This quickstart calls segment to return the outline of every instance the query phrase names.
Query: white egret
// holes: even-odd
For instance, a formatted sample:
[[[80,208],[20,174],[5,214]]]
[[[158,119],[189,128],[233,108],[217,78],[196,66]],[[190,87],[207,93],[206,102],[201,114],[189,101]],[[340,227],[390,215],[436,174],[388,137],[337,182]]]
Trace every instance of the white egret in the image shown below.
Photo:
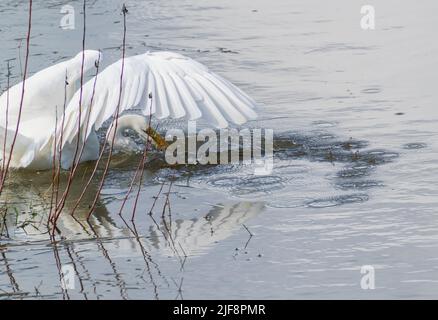
[[[59,63],[36,73],[26,80],[21,119],[10,163],[11,168],[52,169],[55,150],[62,150],[61,162],[63,168],[71,167],[77,153],[77,146],[84,144],[80,162],[98,159],[100,147],[96,132],[106,120],[129,109],[140,109],[143,115],[121,116],[118,120],[117,132],[109,132],[108,137],[116,136],[115,147],[129,142],[120,135],[120,131],[130,128],[146,139],[147,116],[154,115],[157,119],[172,118],[185,118],[192,120],[202,118],[217,128],[225,128],[231,123],[239,125],[256,118],[255,103],[251,98],[231,83],[211,71],[203,65],[185,56],[170,52],[155,52],[138,55],[119,60],[89,80],[81,88],[77,86],[81,76],[82,58],[84,58],[83,68],[85,73],[91,71],[101,59],[100,51],[87,50],[76,55],[73,59]],[[8,160],[15,131],[20,107],[22,83],[18,83],[0,96],[0,157],[4,151]],[[55,146],[55,140],[58,145],[62,139],[62,145]],[[123,77],[120,81],[123,66]]]

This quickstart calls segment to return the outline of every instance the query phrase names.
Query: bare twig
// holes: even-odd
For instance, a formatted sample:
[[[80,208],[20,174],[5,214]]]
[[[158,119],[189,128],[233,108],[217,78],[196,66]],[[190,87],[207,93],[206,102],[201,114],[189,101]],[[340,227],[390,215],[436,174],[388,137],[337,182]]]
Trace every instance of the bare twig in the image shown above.
[[[132,190],[136,179],[140,170],[142,171],[142,175],[140,176],[143,176],[144,168],[144,163],[146,160],[147,152],[149,145],[149,140],[148,140],[143,151],[143,155],[137,167],[134,175],[131,181],[130,185],[126,194],[123,200],[118,214],[121,216],[125,205],[130,194]],[[149,118],[149,125],[150,127],[151,118]],[[135,208],[133,211],[133,216],[135,213]],[[151,99],[152,97],[153,96],[149,95]],[[136,201],[138,199],[138,195],[137,197]],[[152,103],[151,101],[151,105],[152,107]]]
[[[4,172],[5,174],[5,169],[6,147],[7,143],[8,127],[8,120],[9,106],[9,102],[10,74],[11,76],[10,69],[10,63],[8,59],[7,64],[7,81],[6,104],[5,125],[5,133],[3,149],[2,164],[1,177],[1,181],[3,181],[5,177]]]
[[[145,146],[141,162],[141,167],[139,180],[137,193],[135,198],[133,210],[131,220],[132,221],[134,220],[137,206],[139,197],[141,191],[141,187],[143,182],[143,177],[145,168],[145,164],[147,159],[147,155],[150,144],[150,140],[148,137],[147,141],[146,146]],[[150,127],[151,119],[152,116],[149,117],[149,122],[148,127]],[[150,93],[149,97],[151,98],[151,108],[152,106],[152,96]],[[151,111],[150,114],[151,116]]]
[[[246,225],[244,224],[241,225],[244,227],[251,237],[253,236],[253,235]]]
[[[86,0],[83,0],[83,10],[84,20],[83,24],[82,45],[82,59],[81,63],[80,84],[80,88],[78,120],[78,129],[76,145],[74,155],[72,160],[72,164],[68,180],[66,188],[62,196],[59,204],[57,204],[56,216],[59,216],[65,204],[66,199],[70,190],[73,179],[76,166],[76,161],[79,149],[81,128],[82,106],[84,75],[85,53],[86,27]],[[64,129],[62,126],[61,130],[63,131]],[[62,148],[62,143],[60,147]]]
[[[246,230],[249,234],[249,237],[246,243],[245,244],[244,249],[246,249],[249,243],[254,235],[251,232],[244,223],[243,225],[242,223],[242,225]]]
[[[163,182],[160,189],[159,190],[158,194],[153,198],[155,198],[150,210],[149,211],[149,215],[152,215],[152,212],[159,197],[162,191],[165,184],[164,180]]]
[[[57,135],[57,128],[58,116],[57,107],[55,110],[55,118],[54,139],[53,155],[52,160],[52,180],[51,187],[52,185],[50,204],[49,217],[49,221],[52,215],[53,203],[54,197],[55,199],[56,187],[56,180],[55,182],[56,176],[56,159]]]
[[[20,125],[24,100],[25,89],[25,85],[27,76],[28,65],[29,55],[30,40],[32,21],[32,0],[29,0],[28,28],[27,32],[26,45],[26,49],[25,62],[23,76],[20,105],[18,113],[17,122],[14,135],[11,146],[10,152],[6,166],[3,174],[3,178],[0,183],[0,193],[2,192],[7,175],[12,157],[13,151],[17,137]]]
[[[92,94],[89,107],[89,110],[85,127],[85,131],[82,145],[79,153],[79,157],[77,162],[75,163],[77,164],[71,164],[75,167],[74,168],[71,172],[70,177],[73,178],[76,173],[76,171],[80,162],[86,143],[86,138],[88,134],[88,130],[91,112],[94,100],[99,70],[99,62],[97,62],[96,65],[96,74],[94,79],[93,88]],[[75,205],[70,213],[73,217],[75,211],[78,207],[79,203],[83,196],[83,194],[81,194],[81,195],[77,200],[75,204]],[[95,171],[93,171],[93,175],[90,177],[93,177]],[[97,165],[99,162],[98,160]],[[99,158],[100,160],[100,155]]]
[[[115,121],[112,124],[110,130],[114,125],[114,132],[117,132],[119,114],[121,102],[123,87],[123,81],[125,61],[126,47],[126,15],[128,11],[124,4],[122,9],[123,19],[123,31],[122,54],[122,62],[120,78],[120,84],[118,102],[114,117]],[[108,158],[106,162],[103,174],[99,186],[92,204],[88,213],[87,219],[89,219],[91,215],[94,210],[98,200],[105,181],[106,176],[108,171],[111,160],[114,147],[115,137],[116,135],[114,134],[111,141],[109,153]]]

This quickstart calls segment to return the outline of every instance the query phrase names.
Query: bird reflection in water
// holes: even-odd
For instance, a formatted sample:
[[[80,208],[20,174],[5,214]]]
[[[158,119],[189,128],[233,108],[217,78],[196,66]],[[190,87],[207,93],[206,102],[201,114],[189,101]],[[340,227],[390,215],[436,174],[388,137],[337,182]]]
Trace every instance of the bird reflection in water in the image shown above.
[[[88,170],[87,166],[82,166],[73,184],[62,217],[58,220],[56,238],[51,238],[47,228],[47,217],[50,206],[51,190],[49,172],[41,172],[30,176],[26,171],[15,172],[10,184],[2,195],[3,210],[0,216],[1,230],[0,246],[1,256],[8,282],[5,286],[0,281],[0,288],[10,295],[22,295],[28,297],[99,299],[103,297],[101,277],[111,275],[108,284],[113,291],[116,287],[120,298],[125,299],[131,298],[129,288],[136,287],[144,288],[150,298],[160,299],[160,291],[181,291],[182,279],[175,281],[175,274],[183,277],[186,260],[193,256],[206,253],[220,241],[226,239],[242,228],[242,224],[263,210],[263,202],[233,202],[213,205],[209,211],[195,212],[189,216],[178,212],[173,203],[178,199],[172,196],[171,184],[154,185],[161,192],[146,196],[142,192],[141,206],[135,223],[117,215],[118,209],[127,187],[122,185],[117,175],[108,177],[109,188],[103,192],[91,220],[86,219],[97,183],[91,185],[89,190],[77,208],[73,217],[69,214],[81,192],[87,178],[79,179]],[[43,279],[47,284],[32,283],[30,289],[28,281],[20,281],[20,275],[26,275],[18,263],[18,253],[10,247],[17,247],[23,250],[34,250],[35,254],[28,256],[33,266],[44,264],[46,268],[54,269],[59,274],[52,280]],[[77,290],[64,289],[61,285],[63,280],[63,269],[65,265],[72,265],[77,281]],[[174,257],[170,260],[175,266],[175,273],[164,272],[162,269],[169,270],[168,262],[163,266],[163,258]],[[50,285],[58,290],[46,288]],[[96,264],[100,270],[96,273]],[[126,265],[125,261],[134,262]],[[138,281],[135,285],[131,281]]]

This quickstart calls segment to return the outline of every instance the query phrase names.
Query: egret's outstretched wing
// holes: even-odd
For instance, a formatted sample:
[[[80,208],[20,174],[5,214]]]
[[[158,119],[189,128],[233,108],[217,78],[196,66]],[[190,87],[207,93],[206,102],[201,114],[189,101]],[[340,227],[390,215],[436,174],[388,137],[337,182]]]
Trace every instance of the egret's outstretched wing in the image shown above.
[[[62,109],[64,103],[65,93],[65,89],[67,89],[67,100],[72,97],[76,90],[74,87],[75,82],[79,79],[81,73],[82,57],[82,52],[71,59],[51,66],[36,73],[27,79],[25,85],[25,93],[22,108],[22,121],[34,119],[37,115],[40,119],[45,116],[55,119],[57,108]],[[23,83],[22,82],[15,85],[5,92],[0,96],[0,126],[5,127],[6,123],[6,106],[8,105],[7,123],[9,127],[15,127],[17,121],[21,100]],[[99,60],[100,52],[92,50],[86,50],[84,53],[84,73],[94,67],[95,60]],[[53,134],[53,130],[47,128],[49,134]],[[66,75],[68,83],[66,88]]]
[[[81,132],[82,139],[94,129],[98,130],[106,120],[116,114],[117,108],[119,114],[130,108],[140,108],[145,115],[153,114],[158,118],[178,118],[185,117],[191,120],[203,118],[216,127],[221,128],[227,127],[229,123],[242,124],[257,116],[254,110],[255,102],[247,95],[228,81],[210,71],[204,66],[189,58],[176,53],[166,52],[154,52],[125,58],[121,96],[120,92],[120,79],[122,67],[122,60],[110,65],[95,78],[91,79],[84,85],[82,94],[83,104],[81,112]],[[80,92],[78,91],[73,97],[67,107],[65,115],[64,142],[70,142],[77,136]]]
[[[53,138],[57,115],[61,116],[65,98],[67,102],[76,92],[75,83],[80,79],[82,62],[84,58],[83,71],[84,73],[93,68],[95,64],[100,58],[100,52],[92,50],[85,50],[69,60],[54,65],[38,72],[26,79],[24,97],[22,107],[20,123],[18,133],[16,130],[22,95],[23,82],[16,84],[0,96],[0,154],[4,152],[8,160],[13,142],[15,140],[10,167],[27,167],[36,157],[40,159],[51,158],[50,149],[46,146]],[[47,153],[42,152],[43,148]]]

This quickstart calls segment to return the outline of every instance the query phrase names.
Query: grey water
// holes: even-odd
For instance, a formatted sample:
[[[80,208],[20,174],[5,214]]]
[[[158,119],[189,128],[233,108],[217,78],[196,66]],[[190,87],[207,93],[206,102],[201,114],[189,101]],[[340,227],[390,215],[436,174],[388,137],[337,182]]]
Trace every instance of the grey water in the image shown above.
[[[151,160],[145,172],[134,223],[130,219],[137,186],[126,205],[122,220],[118,213],[138,163],[139,156],[115,157],[97,207],[89,223],[85,219],[99,181],[94,181],[73,218],[69,214],[92,168],[92,164],[82,165],[59,223],[60,235],[55,243],[51,241],[44,223],[50,200],[51,172],[14,171],[1,197],[0,228],[0,299],[33,299],[325,299],[438,298],[438,113],[437,104],[438,46],[435,39],[437,2],[430,0],[421,2],[389,0],[376,5],[376,30],[363,30],[360,25],[362,2],[354,0],[320,1],[205,0],[127,1],[127,51],[129,55],[166,50],[178,52],[196,59],[239,86],[259,103],[259,118],[245,125],[250,128],[269,128],[274,130],[274,170],[269,176],[255,176],[252,165],[182,166],[172,168],[159,159]],[[32,73],[78,53],[82,46],[82,1],[35,1],[28,71]],[[27,1],[9,1],[0,2],[0,87],[5,90],[9,60],[13,84],[20,81],[24,54],[27,17]],[[88,1],[86,48],[102,50],[105,66],[121,57],[122,29],[121,0]],[[68,4],[75,9],[75,30],[64,30],[59,27],[62,7]],[[361,266],[373,266],[376,289],[362,289]],[[62,289],[61,276],[64,266],[71,266],[74,274],[74,288]],[[175,121],[165,121],[161,129],[185,125]]]

